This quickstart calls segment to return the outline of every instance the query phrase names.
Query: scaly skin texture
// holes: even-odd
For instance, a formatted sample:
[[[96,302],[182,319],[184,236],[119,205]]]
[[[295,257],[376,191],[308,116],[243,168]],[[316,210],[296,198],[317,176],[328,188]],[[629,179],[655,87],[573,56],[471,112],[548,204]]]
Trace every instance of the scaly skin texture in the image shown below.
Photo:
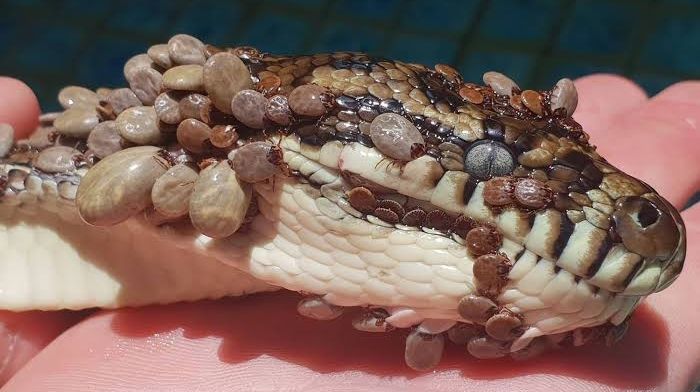
[[[201,374],[219,374],[206,385],[211,390],[229,390],[252,384],[260,389],[299,385],[299,389],[321,388],[336,391],[351,389],[463,391],[508,390],[515,385],[524,392],[555,388],[562,391],[594,390],[599,391],[645,390],[664,391],[690,390],[696,379],[698,340],[691,330],[700,316],[676,299],[698,296],[693,277],[697,263],[688,263],[676,285],[650,298],[633,316],[633,327],[622,343],[611,349],[566,350],[531,362],[465,360],[462,349],[448,346],[445,358],[434,373],[420,377],[410,374],[401,362],[380,353],[401,352],[401,334],[378,336],[349,330],[345,319],[329,324],[300,319],[292,308],[297,296],[291,293],[271,297],[259,296],[242,301],[228,300],[99,312],[56,340],[6,386],[8,391],[27,391],[40,385],[52,390],[73,391],[89,384],[106,392],[126,389],[179,390],[202,388]],[[679,174],[671,181],[661,175],[650,181],[677,206],[681,206],[697,187],[698,172],[683,170],[697,151],[691,120],[697,118],[698,83],[687,82],[672,86],[658,96],[648,100],[638,86],[618,76],[596,75],[575,81],[583,100],[575,116],[591,134],[601,152],[623,168],[641,176],[672,170]],[[0,313],[0,321],[17,337],[13,352],[2,351],[12,365],[5,368],[3,380],[9,377],[67,325],[68,312],[32,312],[16,314]],[[616,148],[622,141],[636,150],[646,145],[674,147],[675,154],[660,155],[654,164],[644,157]],[[682,213],[688,226],[689,261],[697,254],[697,208]],[[32,100],[22,100],[18,91],[6,88],[4,97],[18,104],[17,116],[31,117]],[[144,367],[160,369],[158,376],[141,371]],[[629,140],[627,130],[634,130],[640,137]],[[31,129],[16,127],[18,138]],[[2,121],[13,123],[13,117],[1,117]],[[313,347],[305,342],[319,342]],[[274,381],[269,375],[274,368]]]
[[[575,94],[565,80],[551,92],[522,91],[515,85],[503,92],[504,77],[484,87],[464,83],[456,72],[447,66],[427,67],[374,59],[361,54],[342,53],[292,58],[269,56],[249,48],[237,48],[231,52],[245,61],[251,81],[268,97],[279,95],[288,97],[289,124],[265,121],[261,127],[250,116],[255,110],[237,111],[249,98],[233,99],[233,117],[211,110],[200,118],[211,125],[236,125],[240,143],[267,138],[283,147],[284,162],[275,162],[290,178],[277,177],[255,184],[258,213],[248,208],[248,223],[237,234],[215,241],[191,236],[192,246],[202,247],[212,256],[229,263],[271,285],[323,296],[320,306],[369,306],[388,310],[384,322],[398,328],[419,325],[409,340],[406,359],[410,366],[420,370],[434,366],[441,353],[431,342],[458,322],[470,326],[469,336],[450,337],[478,357],[498,357],[510,352],[524,357],[561,343],[578,345],[601,338],[611,344],[625,332],[625,320],[644,295],[668,286],[679,273],[685,254],[685,234],[679,214],[649,186],[618,171],[598,155],[579,126],[570,117]],[[19,143],[5,162],[6,202],[26,206],[49,197],[52,189],[69,210],[77,188],[77,206],[84,220],[97,225],[116,224],[151,204],[149,189],[161,173],[151,159],[162,160],[163,172],[177,162],[208,166],[228,155],[236,167],[236,145],[208,148],[204,154],[193,154],[169,143],[165,127],[157,137],[124,137],[136,143],[158,139],[165,151],[125,150],[99,163],[89,150],[66,171],[37,168],[42,149]],[[388,145],[372,127],[386,128],[398,116],[408,121]],[[133,177],[122,177],[126,161],[150,164],[144,175],[136,164]],[[100,102],[98,112],[102,121],[116,117],[111,107]],[[473,301],[488,301],[483,316],[474,316]],[[410,211],[419,211],[427,216],[411,223],[404,220]],[[404,138],[407,127],[419,130],[421,136]],[[478,238],[478,231],[494,232],[496,237]],[[207,47],[203,54],[214,57],[218,49]],[[560,104],[561,90],[567,90],[564,108]],[[437,351],[427,357],[410,353]],[[305,313],[316,318],[320,309]],[[597,327],[610,321],[615,327]],[[365,193],[360,201],[351,195]],[[217,230],[206,233],[219,238]]]

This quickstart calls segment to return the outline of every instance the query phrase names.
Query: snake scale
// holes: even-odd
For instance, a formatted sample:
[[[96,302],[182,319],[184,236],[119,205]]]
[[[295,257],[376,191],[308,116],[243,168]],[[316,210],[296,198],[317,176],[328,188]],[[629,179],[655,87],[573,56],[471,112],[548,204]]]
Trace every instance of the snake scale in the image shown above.
[[[303,294],[297,311],[313,319],[334,319],[350,307],[357,309],[352,326],[372,333],[408,327],[405,356],[408,366],[425,371],[439,363],[446,337],[477,358],[530,357],[551,348],[595,342],[614,343],[623,336],[631,313],[645,296],[668,287],[680,273],[685,255],[685,230],[679,213],[647,184],[618,170],[598,154],[579,125],[572,118],[578,99],[572,80],[562,78],[551,91],[524,90],[502,73],[486,72],[483,85],[466,82],[454,68],[439,63],[434,68],[347,52],[290,57],[264,53],[252,47],[217,48],[182,33],[128,60],[123,71],[129,87],[94,91],[75,86],[65,87],[57,98],[66,111],[41,115],[41,126],[27,139],[12,142],[12,127],[0,125],[0,307],[10,310],[137,306],[285,289]]]

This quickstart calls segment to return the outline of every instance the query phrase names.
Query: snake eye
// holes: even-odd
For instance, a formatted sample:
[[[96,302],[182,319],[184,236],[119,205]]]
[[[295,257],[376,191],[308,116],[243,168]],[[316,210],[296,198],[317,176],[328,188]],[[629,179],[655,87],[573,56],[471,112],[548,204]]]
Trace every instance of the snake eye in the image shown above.
[[[676,223],[670,213],[666,211],[664,204],[659,201],[658,203],[643,197],[634,196],[622,198],[618,202],[613,217],[617,233],[626,247],[630,250],[646,258],[668,258],[678,246],[680,233]]]
[[[473,144],[465,154],[465,169],[469,174],[481,179],[486,179],[510,174],[515,167],[515,161],[513,155],[506,145],[500,142],[485,140]]]

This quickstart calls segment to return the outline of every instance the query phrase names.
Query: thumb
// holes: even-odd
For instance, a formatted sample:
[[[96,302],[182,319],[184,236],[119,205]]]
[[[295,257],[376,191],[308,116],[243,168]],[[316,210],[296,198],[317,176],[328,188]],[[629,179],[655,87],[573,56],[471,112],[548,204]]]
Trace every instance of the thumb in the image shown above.
[[[38,100],[30,88],[24,83],[16,79],[0,76],[0,123],[8,123],[14,127],[16,139],[23,138],[27,136],[37,127],[40,110]]]

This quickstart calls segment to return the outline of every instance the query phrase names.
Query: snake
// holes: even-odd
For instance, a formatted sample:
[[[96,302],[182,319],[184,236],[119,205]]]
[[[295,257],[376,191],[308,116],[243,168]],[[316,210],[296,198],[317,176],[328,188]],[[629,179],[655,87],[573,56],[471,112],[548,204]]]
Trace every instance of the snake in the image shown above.
[[[70,85],[57,94],[64,111],[42,114],[39,127],[29,138],[12,141],[13,129],[0,125],[0,308],[14,311],[107,308],[192,301],[280,290],[299,292],[298,313],[325,321],[352,313],[351,327],[370,333],[406,332],[405,362],[420,372],[436,367],[448,340],[476,358],[529,358],[551,349],[588,344],[614,344],[624,336],[632,313],[645,297],[668,287],[682,271],[686,245],[684,225],[678,211],[648,184],[621,171],[599,155],[586,133],[572,117],[579,98],[572,80],[563,78],[550,91],[523,90],[510,78],[493,70],[483,74],[483,84],[467,82],[454,67],[440,63],[432,67],[353,52],[292,56],[270,54],[249,46],[217,47],[181,33],[126,61],[124,72],[128,87],[90,89]]]

